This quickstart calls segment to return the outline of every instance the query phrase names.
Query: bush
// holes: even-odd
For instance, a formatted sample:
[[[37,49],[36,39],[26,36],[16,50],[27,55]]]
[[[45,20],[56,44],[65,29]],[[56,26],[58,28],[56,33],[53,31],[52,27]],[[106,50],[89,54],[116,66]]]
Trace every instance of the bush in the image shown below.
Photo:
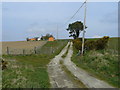
[[[96,48],[95,45],[95,41],[86,41],[85,44],[85,49],[88,50],[92,50]]]
[[[77,50],[81,50],[82,48],[82,39],[78,38],[73,40],[73,45]]]
[[[101,50],[106,48],[109,38],[108,36],[104,36],[104,37],[97,40],[95,44],[96,48],[96,50]]]
[[[85,49],[88,50],[95,50],[93,49],[97,50],[101,50],[106,48],[109,38],[108,36],[104,36],[104,37],[99,39],[95,41],[96,40],[89,40],[91,41],[87,40],[87,42],[85,38]],[[82,48],[82,38],[78,38],[73,40],[73,45],[77,50],[81,50]]]

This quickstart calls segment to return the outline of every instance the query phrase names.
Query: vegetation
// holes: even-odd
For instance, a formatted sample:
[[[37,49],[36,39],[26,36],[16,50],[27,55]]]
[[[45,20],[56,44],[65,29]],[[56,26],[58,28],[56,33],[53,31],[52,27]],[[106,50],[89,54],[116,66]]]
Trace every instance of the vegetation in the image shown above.
[[[120,38],[110,38],[108,42],[108,48],[109,50],[118,51],[119,49],[118,42],[120,39]]]
[[[78,38],[73,40],[73,45],[77,50],[81,50],[82,48],[82,39]]]
[[[116,87],[119,87],[120,80],[119,79],[120,75],[120,71],[118,70],[120,61],[118,59],[118,55],[117,51],[116,53],[110,53],[115,51],[119,50],[115,48],[118,48],[118,45],[115,44],[119,44],[118,43],[116,39],[118,38],[114,39],[110,38],[110,40],[108,41],[108,45],[109,44],[107,48],[102,49],[102,48],[98,50],[97,49],[95,50],[96,49],[87,50],[84,55],[85,56],[77,56],[75,55],[79,52],[78,51],[74,46],[74,53],[72,57],[72,60],[77,66],[87,70],[88,72],[92,73],[92,75],[106,81],[110,84]]]
[[[57,55],[55,54],[61,51],[59,49],[62,45],[63,47],[65,43],[66,45],[67,41],[65,40],[58,40],[60,41],[56,41],[50,42],[52,41],[47,42],[47,44],[46,44],[41,48],[37,50],[38,55],[39,53],[42,54],[46,54],[52,57],[52,56]]]
[[[3,70],[2,76],[3,76],[2,80],[2,84],[3,88],[47,88],[51,87],[49,81],[49,79],[47,71],[47,65],[54,56],[58,54],[67,43],[67,41],[56,41],[54,42],[47,42],[42,48],[44,49],[46,47],[51,47],[51,45],[54,49],[54,47],[58,47],[58,48],[52,55],[46,54],[42,54],[28,55],[22,56],[24,55],[15,56],[9,55],[5,55],[2,57],[6,59],[4,60],[8,62],[7,67],[7,69]]]
[[[106,48],[107,46],[107,45],[109,38],[108,36],[104,36],[104,37],[97,40],[90,40],[89,42],[89,40],[85,42],[85,46],[86,50],[94,50],[92,49],[97,50],[102,50]]]
[[[101,50],[106,48],[107,46],[107,45],[109,38],[108,36],[103,36],[105,37],[95,40],[86,40],[85,38],[85,50]],[[73,45],[77,50],[81,50],[82,48],[82,39],[80,38],[75,39],[73,41]]]
[[[78,38],[81,31],[83,31],[84,27],[83,23],[81,21],[77,21],[75,22],[71,24],[70,23],[67,29],[67,31],[69,31],[70,36],[68,37],[73,37],[74,39]],[[85,28],[87,28],[86,26]]]
[[[51,37],[52,37],[54,36],[50,34],[46,34],[46,35],[41,37],[41,40],[47,40]]]

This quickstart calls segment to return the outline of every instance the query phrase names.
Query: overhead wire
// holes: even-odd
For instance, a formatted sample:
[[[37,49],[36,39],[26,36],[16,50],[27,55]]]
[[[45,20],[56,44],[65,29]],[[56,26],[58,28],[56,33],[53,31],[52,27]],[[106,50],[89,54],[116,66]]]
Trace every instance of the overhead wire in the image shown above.
[[[66,21],[63,25],[66,25],[70,20],[74,18],[76,14],[77,14],[87,1],[87,0],[84,1],[86,2],[82,3],[82,4],[78,9],[72,16],[71,18]],[[61,27],[61,29],[63,28],[65,27]]]
[[[73,15],[69,20],[68,18],[68,21],[64,24],[67,24],[70,20],[74,18],[74,17],[84,5],[85,4],[87,0],[86,0],[78,9]]]

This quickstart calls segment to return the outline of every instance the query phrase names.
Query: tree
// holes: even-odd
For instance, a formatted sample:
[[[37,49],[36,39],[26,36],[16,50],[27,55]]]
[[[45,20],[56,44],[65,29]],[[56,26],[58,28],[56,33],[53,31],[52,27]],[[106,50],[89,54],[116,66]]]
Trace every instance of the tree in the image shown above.
[[[26,38],[27,41],[29,41],[29,38]]]
[[[54,36],[50,34],[46,34],[46,36],[42,36],[41,39],[42,40],[47,40],[51,37],[52,37]]]
[[[83,23],[81,21],[77,21],[75,22],[71,24],[70,23],[67,29],[67,31],[69,31],[70,36],[68,37],[73,37],[74,39],[78,38],[81,31],[83,31],[84,27]],[[85,28],[87,28],[86,26]]]

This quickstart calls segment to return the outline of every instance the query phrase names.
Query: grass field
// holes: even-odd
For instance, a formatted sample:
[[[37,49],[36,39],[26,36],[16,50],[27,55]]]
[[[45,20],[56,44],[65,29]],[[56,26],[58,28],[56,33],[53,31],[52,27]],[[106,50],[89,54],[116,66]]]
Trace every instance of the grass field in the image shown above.
[[[12,54],[22,54],[24,49],[26,52],[27,53],[32,53],[35,47],[38,48],[42,47],[47,41],[15,41],[13,42],[2,42],[2,54],[7,54],[7,46],[9,49],[9,53]],[[1,45],[1,41],[0,43]]]
[[[118,41],[120,38],[110,38],[109,42],[108,43],[108,49],[114,52],[111,53],[116,53],[117,51],[117,54],[119,49],[117,48],[119,48]]]
[[[47,88],[51,87],[49,81],[49,79],[47,71],[47,65],[54,56],[58,54],[67,43],[67,41],[55,41],[53,42],[48,42],[42,47],[43,51],[45,47],[51,47],[52,45],[52,48],[56,48],[57,47],[58,49],[54,51],[54,53],[50,55],[48,54],[44,54],[28,55],[25,56],[21,55],[17,56],[5,55],[3,57],[8,63],[7,69],[4,70],[2,75],[3,81],[2,79],[2,84],[3,88],[20,88],[18,87],[23,88]]]
[[[108,43],[108,47],[104,50],[97,50],[87,51],[84,56],[77,56],[78,51],[74,48],[74,53],[72,57],[72,60],[77,66],[82,68],[93,74],[93,76],[97,77],[103,80],[104,80],[113,86],[118,87],[120,87],[119,85],[120,83],[120,78],[119,80],[120,74],[120,72],[118,68],[119,66],[120,61],[118,59],[118,38],[110,38],[109,42]]]

